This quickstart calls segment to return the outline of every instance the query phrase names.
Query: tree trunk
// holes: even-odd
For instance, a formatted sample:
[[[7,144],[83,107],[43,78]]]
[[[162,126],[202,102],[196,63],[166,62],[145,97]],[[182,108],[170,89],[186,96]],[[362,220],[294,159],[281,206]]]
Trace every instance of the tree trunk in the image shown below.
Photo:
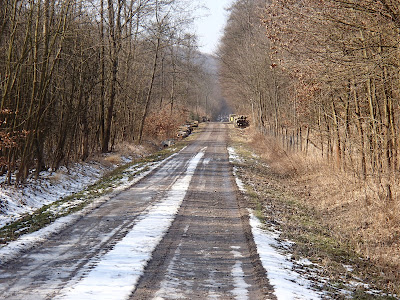
[[[154,84],[155,76],[156,74],[158,61],[159,51],[161,43],[161,39],[160,35],[157,39],[157,40],[154,57],[152,73],[148,90],[145,101],[145,105],[143,113],[139,127],[139,133],[137,141],[138,144],[140,144],[142,140],[144,125],[147,116],[153,88]]]
[[[359,134],[360,146],[360,159],[361,171],[362,179],[366,181],[367,174],[366,161],[365,148],[364,137],[364,133],[363,126],[361,120],[361,114],[360,109],[357,92],[356,87],[355,80],[353,80],[352,87],[353,93],[353,97],[355,105],[356,124],[358,129]]]

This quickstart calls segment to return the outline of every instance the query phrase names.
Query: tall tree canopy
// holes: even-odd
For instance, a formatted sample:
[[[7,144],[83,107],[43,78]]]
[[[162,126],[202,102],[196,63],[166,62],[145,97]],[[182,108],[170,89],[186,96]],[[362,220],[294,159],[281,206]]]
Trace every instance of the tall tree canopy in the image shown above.
[[[109,152],[116,143],[123,141],[140,142],[143,138],[146,120],[152,112],[168,110],[170,118],[183,123],[198,98],[204,98],[203,78],[208,76],[198,59],[196,38],[188,29],[193,19],[194,4],[185,0],[101,0],[95,1],[77,0],[0,0],[0,174],[8,174],[6,181],[11,182],[14,173],[18,182],[23,181],[34,169],[37,175],[42,170],[49,167],[56,169],[72,160],[86,159],[91,153],[99,151]]]
[[[254,122],[263,133],[283,134],[290,139],[290,144],[303,150],[311,143],[327,158],[338,167],[353,170],[363,178],[376,177],[380,183],[388,183],[399,171],[398,135],[399,127],[399,53],[400,1],[342,0],[272,0],[267,2],[255,0],[237,0],[230,9],[230,16],[220,50],[220,55],[223,65],[221,72],[224,93],[237,108],[253,115]]]

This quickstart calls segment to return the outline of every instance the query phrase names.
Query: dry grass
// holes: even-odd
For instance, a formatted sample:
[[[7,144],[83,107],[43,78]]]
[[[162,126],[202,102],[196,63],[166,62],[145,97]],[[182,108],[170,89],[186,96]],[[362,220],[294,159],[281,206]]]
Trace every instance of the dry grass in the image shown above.
[[[247,130],[247,141],[255,152],[269,165],[272,171],[279,179],[279,183],[296,195],[305,206],[315,210],[326,227],[330,229],[335,238],[346,243],[350,243],[357,253],[372,263],[381,273],[387,282],[386,286],[396,293],[400,293],[400,206],[399,202],[400,188],[398,182],[392,182],[392,201],[387,200],[385,188],[386,184],[379,184],[372,178],[365,181],[361,180],[353,173],[336,169],[331,164],[321,157],[318,151],[310,151],[307,156],[303,153],[293,152],[286,152],[280,145],[280,141],[270,137],[266,137]]]
[[[110,164],[117,165],[119,165],[121,163],[122,159],[120,154],[114,153],[109,155],[108,155],[104,157],[104,161]]]
[[[120,155],[123,156],[132,156],[136,158],[140,158],[151,154],[158,150],[158,149],[155,142],[153,143],[148,143],[144,142],[143,144],[139,145],[132,143],[124,142],[115,146],[115,147],[114,151]]]
[[[130,157],[134,159],[140,159],[144,157],[148,156],[155,152],[159,150],[159,146],[154,142],[144,141],[143,144],[139,145],[132,143],[125,142],[115,145],[112,153],[104,154],[97,156],[92,159],[97,160],[102,164],[108,166],[119,165],[124,164],[124,158]]]

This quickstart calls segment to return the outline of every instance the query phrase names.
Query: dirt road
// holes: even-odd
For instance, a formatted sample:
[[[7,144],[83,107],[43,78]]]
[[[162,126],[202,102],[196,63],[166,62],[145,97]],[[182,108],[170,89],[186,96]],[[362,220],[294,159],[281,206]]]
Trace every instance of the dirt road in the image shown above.
[[[167,160],[157,169],[137,184],[102,205],[59,234],[17,258],[0,266],[0,299],[222,299],[272,299],[265,277],[260,275],[259,262],[249,239],[250,230],[243,215],[245,210],[238,205],[238,196],[227,154],[227,125],[210,123],[196,141],[175,156]]]

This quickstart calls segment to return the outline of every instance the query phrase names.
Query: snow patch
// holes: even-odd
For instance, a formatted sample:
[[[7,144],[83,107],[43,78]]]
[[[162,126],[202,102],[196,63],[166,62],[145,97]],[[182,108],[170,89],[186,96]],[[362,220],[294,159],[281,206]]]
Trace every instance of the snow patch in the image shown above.
[[[217,292],[218,287],[219,285],[217,281],[216,280],[215,275],[216,271],[212,270],[211,270],[209,274],[209,277],[206,282],[208,283],[208,287],[210,288],[210,292],[209,290],[207,299],[219,299],[220,297]]]
[[[232,269],[231,273],[234,280],[234,288],[232,291],[233,295],[234,295],[236,300],[248,300],[248,288],[251,286],[246,283],[244,279],[245,275],[242,266],[242,261],[236,261],[236,262]],[[241,253],[237,251],[231,251],[232,255],[233,253],[234,258],[241,258],[243,257]]]
[[[169,266],[168,266],[166,278],[161,283],[160,289],[157,292],[153,300],[161,300],[166,299],[163,297],[172,297],[175,299],[185,299],[185,295],[179,291],[179,286],[183,283],[173,275],[177,259],[179,257],[180,253],[181,244],[179,244],[176,251],[174,256]],[[185,285],[190,286],[190,282],[184,282]]]
[[[321,299],[323,295],[311,289],[311,281],[308,280],[302,277],[293,270],[293,264],[289,259],[289,257],[279,252],[280,243],[278,239],[280,233],[267,231],[262,229],[262,225],[258,218],[256,217],[250,211],[250,223],[253,235],[262,264],[267,273],[270,284],[274,287],[274,293],[278,299]]]
[[[236,184],[241,192],[244,193],[246,192],[246,190],[245,186],[243,182],[237,175],[237,169],[235,166],[233,169],[233,172]]]
[[[234,148],[232,147],[227,147],[228,152],[229,156],[229,162],[234,163],[242,163],[243,161],[237,154]]]
[[[94,268],[89,271],[86,276],[71,286],[66,287],[63,293],[58,299],[127,299],[135,288],[138,281],[151,257],[152,253],[167,231],[174,219],[185,196],[195,170],[199,162],[204,155],[204,151],[201,151],[189,161],[185,175],[177,180],[168,193],[165,200],[156,204],[150,208],[140,216],[138,221],[131,231],[106,254],[101,259]]]
[[[348,272],[353,272],[354,270],[353,266],[347,265],[343,265],[343,266],[346,270]]]
[[[206,165],[207,165],[211,162],[211,158],[206,158],[203,160],[203,164]]]
[[[241,192],[245,193],[247,191],[243,182],[238,176],[238,169],[235,165],[233,168],[233,173],[236,183],[236,184]],[[228,150],[229,158],[229,162],[232,163],[241,163],[242,161],[238,155],[236,153],[234,148],[230,147],[228,147],[227,150]]]
[[[30,213],[43,206],[70,195],[94,183],[103,175],[116,166],[108,167],[97,162],[75,164],[70,168],[61,167],[55,172],[45,171],[40,173],[40,179],[37,180],[29,178],[24,186],[2,186],[0,190],[0,228],[11,222],[19,218],[26,213]],[[5,180],[0,178],[0,182]]]
[[[242,258],[243,256],[240,252],[236,251],[231,251],[232,255],[233,253],[234,258]]]

